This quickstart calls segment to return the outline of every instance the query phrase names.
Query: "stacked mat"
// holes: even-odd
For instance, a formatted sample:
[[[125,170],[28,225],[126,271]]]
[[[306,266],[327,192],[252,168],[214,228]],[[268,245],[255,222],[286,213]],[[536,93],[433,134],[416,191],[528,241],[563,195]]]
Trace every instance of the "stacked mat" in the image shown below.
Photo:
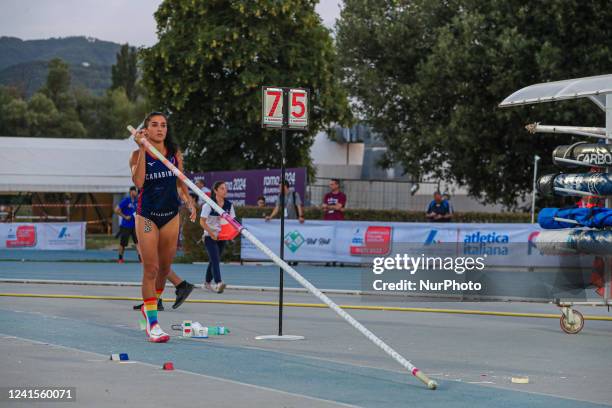
[[[612,209],[595,207],[593,208],[569,208],[565,209],[557,208],[545,208],[540,211],[538,215],[538,222],[541,227],[545,229],[555,229],[580,227],[601,228],[612,227]]]
[[[572,196],[578,195],[575,191],[601,196],[612,195],[612,174],[596,172],[591,173],[582,173],[574,174],[556,173],[544,175],[539,178],[537,184],[538,192],[545,195]]]
[[[538,215],[538,223],[544,230],[533,240],[540,253],[551,255],[568,254],[612,255],[612,230],[606,229],[612,227],[612,209],[594,207],[596,208],[543,208]],[[603,168],[612,166],[612,145],[581,143],[559,146],[553,151],[553,162],[559,167],[574,168],[584,166],[593,166],[591,172],[572,174],[561,173],[549,174],[540,177],[537,182],[538,191],[545,195],[572,196],[587,196],[591,194],[597,196],[605,196],[612,195],[612,173],[603,172]]]
[[[585,142],[580,142],[572,145],[562,145],[557,147],[553,152],[553,163],[561,167],[575,168],[580,166],[581,164],[568,162],[567,159],[583,163],[588,166],[599,167],[608,167],[612,166],[612,145],[587,143]]]
[[[612,255],[612,230],[606,230],[576,228],[572,229],[552,230],[541,231],[534,241],[537,249],[544,255],[581,254],[599,255],[603,256]]]

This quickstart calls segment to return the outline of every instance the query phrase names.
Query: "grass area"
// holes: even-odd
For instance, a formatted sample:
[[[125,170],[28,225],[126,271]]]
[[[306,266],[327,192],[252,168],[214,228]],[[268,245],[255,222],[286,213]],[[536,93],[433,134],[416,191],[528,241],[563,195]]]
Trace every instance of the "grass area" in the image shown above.
[[[119,239],[114,237],[114,235],[100,234],[86,234],[86,249],[118,250]],[[183,251],[179,251],[173,263],[190,263],[199,260],[183,253]],[[117,262],[114,258],[113,260],[89,260],[86,262]],[[130,250],[134,250],[135,246],[130,239],[127,249]],[[77,263],[82,261],[73,261]],[[125,261],[128,262],[135,262],[133,261]]]
[[[119,241],[118,238],[115,238],[114,235],[100,234],[86,234],[86,249],[117,249]],[[134,247],[132,242],[128,248]]]

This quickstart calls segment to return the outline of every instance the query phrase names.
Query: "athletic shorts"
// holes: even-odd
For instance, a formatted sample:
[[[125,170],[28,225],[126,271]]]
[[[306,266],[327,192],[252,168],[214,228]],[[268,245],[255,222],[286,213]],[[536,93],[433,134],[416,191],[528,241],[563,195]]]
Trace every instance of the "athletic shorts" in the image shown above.
[[[131,236],[134,243],[137,244],[138,242],[136,234],[135,228],[130,228],[121,226],[119,231],[120,241],[120,245],[124,247],[126,247],[128,244],[130,236]]]
[[[156,225],[158,229],[160,229],[174,218],[178,213],[178,208],[174,209],[153,211],[147,212],[143,212],[139,214],[142,217],[150,220]]]

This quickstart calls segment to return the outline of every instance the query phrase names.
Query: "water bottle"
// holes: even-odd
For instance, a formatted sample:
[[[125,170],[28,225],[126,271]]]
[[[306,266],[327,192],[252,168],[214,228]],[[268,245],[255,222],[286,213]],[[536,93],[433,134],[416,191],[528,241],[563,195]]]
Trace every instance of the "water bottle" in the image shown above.
[[[208,338],[208,328],[203,326],[198,322],[193,322],[192,327],[192,337],[197,338]]]
[[[208,335],[223,335],[228,334],[231,332],[226,327],[222,326],[209,326],[208,329]]]

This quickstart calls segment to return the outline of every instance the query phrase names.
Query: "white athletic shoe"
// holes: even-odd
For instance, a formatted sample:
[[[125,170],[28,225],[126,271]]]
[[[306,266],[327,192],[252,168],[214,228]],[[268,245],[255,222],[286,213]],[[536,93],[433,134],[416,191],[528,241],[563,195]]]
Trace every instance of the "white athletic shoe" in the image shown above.
[[[151,328],[149,332],[149,341],[151,342],[160,343],[164,343],[170,340],[170,336],[164,332],[161,328],[159,324],[154,324]]]
[[[223,293],[224,289],[226,288],[226,284],[225,283],[221,281],[215,285],[217,293]]]

